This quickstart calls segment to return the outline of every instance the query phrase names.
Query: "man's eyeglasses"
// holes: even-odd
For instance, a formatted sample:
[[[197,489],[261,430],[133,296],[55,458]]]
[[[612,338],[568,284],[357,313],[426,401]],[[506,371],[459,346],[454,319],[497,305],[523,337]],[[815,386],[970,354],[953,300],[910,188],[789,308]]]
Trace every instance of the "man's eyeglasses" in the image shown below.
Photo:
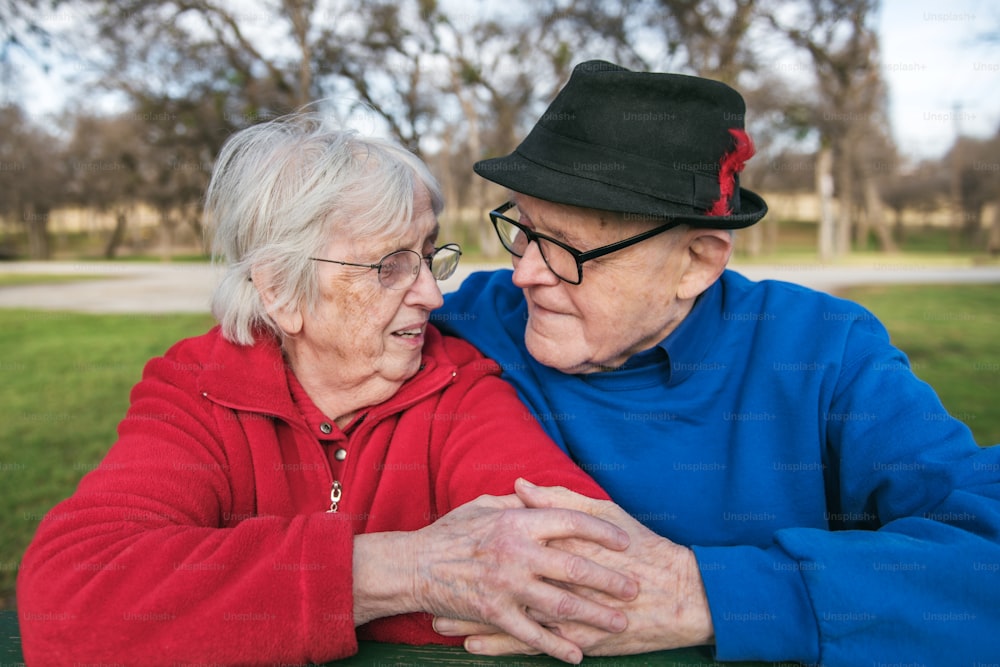
[[[434,249],[429,255],[423,256],[413,250],[405,249],[395,251],[386,255],[376,264],[356,263],[312,257],[308,259],[330,263],[378,270],[378,279],[383,286],[390,289],[408,289],[416,280],[419,274],[421,262],[426,262],[435,280],[445,280],[454,274],[462,253],[459,244],[450,243]]]
[[[550,237],[535,232],[522,224],[503,215],[507,211],[514,206],[515,202],[508,202],[489,213],[490,218],[505,249],[518,258],[523,257],[530,242],[536,242],[540,253],[547,267],[559,278],[568,283],[576,285],[582,283],[582,270],[584,262],[621,250],[675,227],[676,222],[670,222],[664,225],[617,242],[583,252]]]

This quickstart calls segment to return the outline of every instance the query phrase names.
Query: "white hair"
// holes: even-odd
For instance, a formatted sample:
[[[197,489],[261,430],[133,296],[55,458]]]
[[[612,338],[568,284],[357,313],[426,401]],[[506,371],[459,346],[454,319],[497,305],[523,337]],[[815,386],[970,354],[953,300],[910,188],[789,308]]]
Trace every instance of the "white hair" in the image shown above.
[[[254,343],[254,330],[264,329],[280,337],[281,330],[268,313],[251,276],[267,276],[278,308],[313,308],[318,296],[315,262],[309,260],[335,237],[353,239],[401,236],[409,225],[418,183],[428,190],[435,216],[444,208],[440,186],[420,159],[392,140],[363,136],[354,131],[330,126],[329,118],[317,112],[302,112],[249,127],[232,135],[222,148],[206,193],[206,226],[213,235],[213,259],[226,265],[223,276],[212,297],[211,309],[226,339],[246,346]]]

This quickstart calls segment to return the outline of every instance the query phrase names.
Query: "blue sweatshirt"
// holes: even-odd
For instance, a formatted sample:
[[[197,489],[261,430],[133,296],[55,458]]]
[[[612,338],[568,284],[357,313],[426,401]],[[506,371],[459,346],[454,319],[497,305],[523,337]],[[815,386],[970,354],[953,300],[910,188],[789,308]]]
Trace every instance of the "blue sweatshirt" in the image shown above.
[[[693,548],[700,566],[716,634],[716,657],[721,660],[785,660],[846,666],[887,664],[966,665],[1000,662],[1000,447],[979,448],[966,426],[948,414],[931,388],[912,373],[906,355],[891,345],[886,330],[869,311],[854,303],[791,284],[773,281],[753,282],[730,270],[700,297],[687,319],[657,346],[632,358],[621,370],[572,376],[538,364],[524,348],[526,305],[508,270],[472,274],[431,318],[443,329],[468,339],[497,362],[546,431],[631,514],[660,535]]]

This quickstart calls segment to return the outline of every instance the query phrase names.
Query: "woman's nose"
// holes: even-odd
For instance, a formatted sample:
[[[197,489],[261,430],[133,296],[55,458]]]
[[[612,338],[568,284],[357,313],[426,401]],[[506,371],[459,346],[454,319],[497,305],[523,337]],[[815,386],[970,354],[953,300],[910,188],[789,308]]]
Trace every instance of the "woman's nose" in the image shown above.
[[[432,310],[443,306],[443,296],[437,281],[426,261],[421,261],[417,276],[407,293],[406,298],[408,305],[419,306]]]

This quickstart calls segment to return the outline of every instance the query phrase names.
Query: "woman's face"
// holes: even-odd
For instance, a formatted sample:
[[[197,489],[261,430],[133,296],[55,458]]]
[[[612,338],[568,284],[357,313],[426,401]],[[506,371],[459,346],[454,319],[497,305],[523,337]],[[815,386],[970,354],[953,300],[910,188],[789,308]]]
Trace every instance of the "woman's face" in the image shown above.
[[[420,369],[425,332],[430,312],[442,305],[442,294],[426,263],[422,260],[417,278],[407,289],[389,289],[380,283],[377,269],[318,262],[319,297],[315,309],[301,308],[301,330],[286,339],[285,346],[293,370],[300,379],[311,378],[307,389],[319,379],[331,390],[348,390],[359,405],[371,405],[385,400]],[[427,190],[419,185],[414,200],[413,217],[405,235],[395,238],[354,240],[336,239],[317,251],[316,257],[365,264],[377,264],[386,254],[403,249],[413,250],[424,256],[433,251],[438,232],[438,225]]]

